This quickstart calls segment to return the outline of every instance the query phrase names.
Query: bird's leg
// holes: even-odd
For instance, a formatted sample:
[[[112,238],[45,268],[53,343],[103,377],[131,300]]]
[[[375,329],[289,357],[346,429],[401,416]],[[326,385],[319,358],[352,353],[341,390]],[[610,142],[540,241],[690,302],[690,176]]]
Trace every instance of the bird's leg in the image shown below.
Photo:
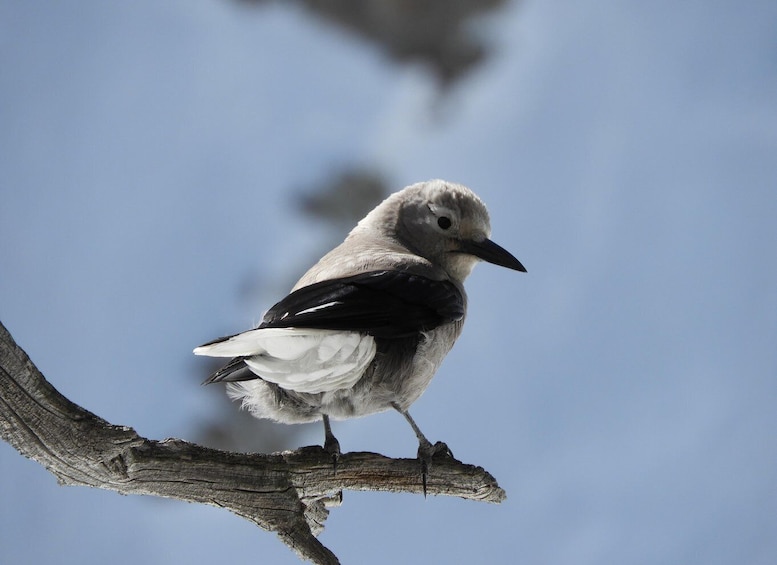
[[[336,473],[338,460],[341,453],[339,442],[332,433],[330,422],[328,415],[322,414],[325,431],[325,439],[323,448],[332,456],[334,473]]]
[[[407,411],[400,408],[398,404],[392,403],[393,408],[402,414],[410,425],[417,437],[419,442],[417,457],[421,465],[423,490],[425,498],[427,494],[427,476],[432,463],[432,459],[437,453],[442,453],[453,458],[452,452],[444,442],[439,441],[433,444],[427,439],[413,419]]]

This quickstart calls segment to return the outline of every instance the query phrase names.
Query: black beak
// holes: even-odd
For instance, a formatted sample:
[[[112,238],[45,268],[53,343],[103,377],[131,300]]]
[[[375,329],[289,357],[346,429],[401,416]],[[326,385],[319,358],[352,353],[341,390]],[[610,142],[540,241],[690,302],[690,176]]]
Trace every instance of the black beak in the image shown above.
[[[511,253],[487,238],[479,242],[470,240],[462,243],[461,251],[468,253],[490,263],[518,271],[522,272],[526,272],[525,268],[518,259],[514,257]]]

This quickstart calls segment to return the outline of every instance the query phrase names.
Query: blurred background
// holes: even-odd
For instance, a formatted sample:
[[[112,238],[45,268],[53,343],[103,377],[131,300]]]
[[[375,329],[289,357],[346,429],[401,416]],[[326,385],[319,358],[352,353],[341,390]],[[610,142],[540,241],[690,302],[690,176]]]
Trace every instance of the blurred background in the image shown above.
[[[774,564],[777,555],[777,2],[650,2],[337,0],[273,2],[214,0],[61,3],[61,1],[0,2],[0,319],[54,386],[73,401],[115,424],[129,425],[148,438],[176,437],[226,449],[273,451],[322,442],[322,426],[281,426],[249,418],[227,400],[222,387],[198,385],[215,366],[191,354],[192,348],[215,337],[248,329],[322,253],[341,240],[359,217],[387,194],[415,181],[439,177],[471,186],[490,206],[494,238],[529,268],[525,275],[481,264],[468,281],[470,312],[463,336],[412,413],[430,440],[445,440],[459,459],[488,468],[509,494],[500,506],[433,497],[346,492],[343,506],[332,511],[321,539],[345,563]],[[2,564],[300,562],[275,536],[217,508],[58,485],[44,469],[0,442],[0,560]],[[417,441],[400,415],[389,413],[333,424],[344,451],[367,450],[398,457],[414,456]]]

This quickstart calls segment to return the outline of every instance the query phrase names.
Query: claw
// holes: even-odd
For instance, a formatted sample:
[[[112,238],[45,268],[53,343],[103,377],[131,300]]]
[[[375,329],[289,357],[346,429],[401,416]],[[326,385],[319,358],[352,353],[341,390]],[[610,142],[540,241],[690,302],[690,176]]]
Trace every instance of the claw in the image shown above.
[[[419,446],[417,456],[421,465],[423,493],[426,499],[427,493],[427,479],[429,471],[431,467],[433,458],[441,454],[446,457],[453,457],[452,452],[444,442],[438,441],[433,445],[424,437],[423,439],[419,438]]]
[[[323,447],[324,450],[331,455],[333,464],[333,474],[336,474],[338,461],[341,454],[340,446],[339,442],[332,433],[328,415],[322,415],[325,429],[325,439]]]
[[[331,455],[332,459],[333,469],[333,474],[336,474],[338,461],[341,454],[339,443],[336,438],[332,437],[331,440],[327,439],[324,444],[324,450]]]
[[[433,446],[427,439],[407,411],[402,409],[397,403],[392,403],[392,407],[403,415],[412,428],[419,442],[417,457],[421,465],[423,493],[425,498],[427,495],[427,479],[432,460],[435,456],[441,453],[448,457],[453,457],[452,452],[444,442],[436,442]]]
[[[427,441],[425,446],[422,442],[419,446],[417,456],[421,466],[422,483],[424,498],[427,498],[427,479],[433,453],[433,446]]]

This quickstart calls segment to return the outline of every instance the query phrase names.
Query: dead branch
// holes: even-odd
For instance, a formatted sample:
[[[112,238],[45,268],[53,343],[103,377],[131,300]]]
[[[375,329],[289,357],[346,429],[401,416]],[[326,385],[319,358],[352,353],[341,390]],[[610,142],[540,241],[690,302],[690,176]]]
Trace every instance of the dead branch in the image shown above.
[[[320,447],[314,446],[277,454],[249,454],[225,452],[176,439],[157,441],[141,437],[132,428],[113,425],[68,400],[47,381],[0,322],[0,436],[25,456],[38,462],[55,475],[60,484],[89,486],[129,494],[152,495],[223,507],[269,531],[273,531],[301,557],[317,564],[338,564],[337,557],[314,537],[323,530],[329,507],[340,504],[343,489],[422,493],[418,460],[412,459],[391,459],[375,453],[357,452],[342,455],[334,473],[331,457]],[[450,457],[442,456],[435,459],[428,478],[427,493],[498,503],[504,499],[505,494],[493,477],[482,468],[464,464]]]

